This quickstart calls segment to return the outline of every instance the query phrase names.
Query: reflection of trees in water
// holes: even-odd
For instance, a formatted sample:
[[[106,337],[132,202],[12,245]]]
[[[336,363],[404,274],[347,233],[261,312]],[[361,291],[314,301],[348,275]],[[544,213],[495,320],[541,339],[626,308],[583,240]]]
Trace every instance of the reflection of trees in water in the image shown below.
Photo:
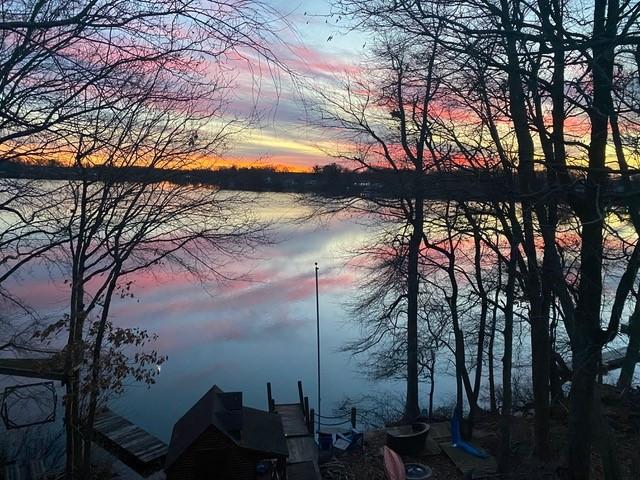
[[[225,117],[232,80],[227,74],[229,57],[250,50],[271,66],[277,61],[265,44],[279,41],[266,26],[273,12],[268,6],[251,1],[228,5],[217,2],[155,2],[151,8],[146,3],[105,0],[84,5],[54,2],[9,2],[11,20],[0,20],[1,55],[0,82],[2,160],[67,164],[80,173],[73,180],[53,182],[3,180],[0,190],[0,295],[34,317],[25,336],[7,327],[4,353],[38,349],[49,342],[61,347],[65,374],[66,477],[73,479],[90,477],[92,428],[98,406],[109,392],[120,392],[127,380],[150,384],[164,356],[152,349],[153,335],[141,329],[115,327],[110,320],[112,298],[133,296],[131,276],[153,266],[185,271],[193,275],[224,279],[224,258],[240,255],[265,239],[263,227],[252,219],[241,195],[220,194],[216,189],[171,183],[170,174],[219,158],[231,136],[253,120]],[[34,261],[64,276],[69,297],[67,313],[51,322],[41,321],[8,287],[18,274],[26,274]],[[153,172],[160,168],[167,174],[160,183]],[[133,167],[139,173],[132,179],[122,173]]]
[[[57,396],[54,384],[53,382],[39,382],[36,383],[17,385],[5,387],[2,402],[0,414],[6,429],[12,429],[23,428],[55,421],[57,405]]]
[[[61,395],[62,391],[61,387],[56,387],[57,397],[56,401],[52,403],[53,398],[49,390],[34,386],[17,390],[17,394],[8,399],[8,415],[10,419],[20,425],[35,424],[24,427],[16,428],[7,430],[4,424],[0,425],[0,461],[6,465],[15,465],[19,466],[42,463],[46,470],[50,472],[59,472],[64,467],[65,445],[64,439],[65,433],[62,422]],[[39,423],[52,415],[55,414],[55,420],[51,422]],[[8,381],[3,381],[2,385],[3,390]],[[11,384],[18,387],[22,384]]]

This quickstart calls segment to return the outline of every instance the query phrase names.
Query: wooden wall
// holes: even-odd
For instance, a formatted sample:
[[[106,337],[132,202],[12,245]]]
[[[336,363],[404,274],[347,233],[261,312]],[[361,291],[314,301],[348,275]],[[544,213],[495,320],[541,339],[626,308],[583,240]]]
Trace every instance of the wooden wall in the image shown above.
[[[242,449],[226,436],[211,426],[182,454],[167,471],[167,480],[256,480],[256,464],[261,458],[257,454]]]

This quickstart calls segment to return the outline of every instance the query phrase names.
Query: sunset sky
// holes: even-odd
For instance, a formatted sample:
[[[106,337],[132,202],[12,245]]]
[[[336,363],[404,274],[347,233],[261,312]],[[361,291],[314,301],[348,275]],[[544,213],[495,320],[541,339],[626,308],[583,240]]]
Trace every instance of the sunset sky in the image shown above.
[[[256,80],[245,66],[241,67],[236,81],[240,88],[236,99],[230,109],[237,112],[249,112],[256,102],[262,115],[260,125],[240,135],[221,163],[233,163],[241,165],[282,165],[294,170],[309,170],[313,165],[332,162],[324,153],[320,147],[330,148],[325,135],[308,121],[302,96],[290,78],[281,72],[275,82],[267,70],[263,69],[259,94],[257,100],[252,87]],[[288,1],[279,0],[269,3],[285,15],[293,28],[280,34],[283,44],[274,46],[274,53],[302,78],[329,83],[332,74],[350,71],[357,67],[364,49],[365,38],[359,33],[347,33],[345,24],[337,24],[335,19],[329,18],[330,6],[328,0],[302,0]]]

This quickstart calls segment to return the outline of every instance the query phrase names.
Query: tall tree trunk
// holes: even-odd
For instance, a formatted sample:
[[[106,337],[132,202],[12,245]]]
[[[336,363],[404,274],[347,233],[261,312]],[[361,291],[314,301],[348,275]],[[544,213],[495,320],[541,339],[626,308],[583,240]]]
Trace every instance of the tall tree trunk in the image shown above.
[[[564,393],[562,389],[563,384],[563,380],[559,366],[556,360],[559,355],[556,350],[556,341],[558,318],[558,314],[555,304],[552,308],[552,318],[550,332],[550,349],[551,353],[550,374],[550,387],[552,403],[558,402],[564,399]]]
[[[486,334],[486,324],[488,313],[488,296],[484,287],[484,283],[482,273],[482,243],[480,229],[477,223],[469,211],[466,204],[461,204],[467,219],[473,227],[474,249],[474,272],[478,294],[480,298],[480,316],[478,328],[478,335],[476,355],[476,365],[473,389],[473,397],[470,403],[469,425],[471,432],[479,409],[478,401],[480,392],[482,373],[484,346]]]
[[[473,389],[468,371],[466,367],[465,335],[461,328],[459,317],[458,304],[459,289],[455,271],[456,261],[454,248],[450,235],[449,245],[450,251],[441,250],[447,257],[447,265],[446,269],[449,279],[451,287],[451,293],[447,300],[451,315],[451,319],[454,335],[454,347],[456,379],[456,412],[462,420],[463,405],[465,392],[471,411],[476,407],[472,403],[474,398]]]
[[[490,402],[490,410],[492,415],[497,415],[498,411],[495,386],[494,357],[495,336],[497,327],[497,320],[499,307],[500,297],[503,285],[502,284],[503,277],[502,268],[502,262],[500,256],[498,256],[498,263],[497,280],[495,288],[495,294],[493,299],[492,318],[489,335],[488,356],[489,392]],[[499,236],[495,244],[499,249]]]
[[[592,343],[588,337],[579,327],[572,342],[573,358],[573,372],[571,390],[569,429],[569,467],[571,478],[575,480],[585,480],[589,479],[592,436],[592,428],[593,398],[600,346]],[[576,318],[579,322],[587,317],[577,311]]]
[[[489,335],[489,342],[487,355],[488,361],[488,373],[489,391],[490,411],[492,415],[496,415],[498,410],[497,405],[495,386],[494,359],[494,351],[495,335],[497,324],[497,312],[498,308],[497,303],[498,299],[496,294],[496,302],[493,308],[492,319]],[[497,292],[499,292],[498,288]]]
[[[573,480],[585,480],[589,478],[591,449],[593,440],[593,403],[595,384],[603,338],[600,322],[602,287],[603,237],[604,221],[604,203],[602,196],[607,187],[606,154],[608,131],[608,122],[612,108],[611,96],[614,55],[614,43],[618,20],[618,0],[596,0],[594,4],[593,57],[592,61],[593,91],[592,106],[590,110],[591,130],[589,153],[589,165],[585,193],[586,200],[581,217],[582,223],[580,261],[580,280],[575,317],[575,330],[571,339],[573,358],[573,371],[569,428],[569,471]]]
[[[597,443],[602,461],[604,476],[604,480],[622,480],[622,474],[617,454],[616,441],[603,411],[601,397],[597,388],[596,394],[593,399],[594,421],[594,428],[596,433]]]
[[[422,195],[417,193],[415,199],[414,215],[408,255],[408,277],[407,285],[408,289],[407,324],[407,385],[405,411],[405,420],[412,421],[419,416],[418,379],[418,332],[417,328],[418,314],[419,276],[418,270],[420,250],[423,236],[424,214],[424,205]]]
[[[435,381],[435,376],[436,372],[435,368],[436,364],[436,357],[435,350],[431,350],[430,354],[431,356],[430,361],[430,365],[429,369],[430,371],[430,379],[429,402],[428,412],[429,420],[432,421],[433,419],[433,407],[434,403]]]
[[[629,320],[628,340],[628,344],[625,356],[617,383],[618,387],[623,388],[630,388],[636,365],[640,358],[640,301],[636,300],[633,312]]]
[[[66,458],[66,477],[72,480],[81,479],[82,459],[82,419],[80,405],[81,373],[80,368],[84,355],[84,326],[86,318],[85,301],[86,252],[91,238],[86,225],[88,196],[88,184],[83,180],[78,193],[78,212],[72,212],[72,220],[77,213],[79,220],[79,226],[73,252],[71,288],[71,297],[69,319],[69,329],[65,367],[68,380],[66,385],[65,406]],[[74,239],[70,238],[72,245]]]
[[[459,321],[458,310],[458,286],[455,274],[455,257],[452,250],[448,254],[448,264],[446,269],[449,277],[451,288],[451,293],[447,300],[449,307],[454,335],[454,349],[455,365],[456,387],[456,403],[455,414],[462,420],[464,397],[465,390],[469,401],[472,399],[472,389],[465,363],[466,359],[464,334],[461,329]]]
[[[91,450],[93,435],[93,427],[95,419],[100,391],[100,385],[101,357],[103,341],[109,314],[109,308],[113,294],[117,285],[117,280],[120,274],[121,265],[117,264],[113,269],[112,274],[112,278],[105,293],[104,304],[100,317],[100,321],[93,346],[92,357],[91,372],[89,390],[89,402],[87,414],[84,424],[84,443],[82,463],[82,478],[90,478],[91,472]]]
[[[530,305],[531,338],[532,352],[532,370],[535,416],[534,423],[535,441],[534,452],[541,460],[549,457],[549,388],[548,319],[544,315],[542,295],[533,224],[533,201],[525,197],[522,201],[523,243],[528,265],[526,284],[527,295]],[[534,153],[534,145],[529,126],[524,88],[522,82],[515,32],[508,0],[501,0],[502,14],[502,25],[506,32],[505,45],[506,46],[510,110],[518,144],[519,167],[518,171],[521,193],[525,195],[531,194],[535,188]]]
[[[82,295],[75,294],[74,299],[78,299],[72,310],[74,312],[70,317],[70,322],[75,326],[70,331],[71,340],[67,346],[68,350],[65,366],[67,377],[65,396],[65,425],[67,450],[66,455],[66,476],[72,479],[79,478],[82,452],[82,437],[81,433],[82,421],[80,407],[80,394],[81,382],[79,365],[81,364],[83,355],[83,343],[82,332],[85,314],[83,310]]]
[[[513,314],[516,270],[517,246],[515,243],[511,248],[511,252],[508,265],[508,274],[505,294],[506,300],[504,314],[504,347],[502,376],[503,390],[502,412],[500,422],[501,443],[500,446],[500,469],[503,473],[508,466],[508,462],[511,450],[511,434],[510,421],[512,406],[512,387],[511,378],[512,374],[513,336]]]

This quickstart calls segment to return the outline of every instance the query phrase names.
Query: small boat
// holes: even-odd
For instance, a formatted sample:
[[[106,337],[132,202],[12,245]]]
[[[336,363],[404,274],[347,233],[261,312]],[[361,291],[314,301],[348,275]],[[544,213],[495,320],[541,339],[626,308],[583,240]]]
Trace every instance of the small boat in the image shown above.
[[[418,454],[424,449],[427,436],[430,429],[430,425],[422,422],[416,422],[411,424],[395,426],[386,428],[386,444],[392,449],[399,454],[404,455]]]
[[[390,448],[386,446],[383,448],[384,464],[385,472],[388,480],[405,480],[406,477],[404,464],[402,460],[397,453],[390,449]]]
[[[430,467],[417,463],[411,463],[405,464],[399,455],[388,447],[386,445],[383,450],[385,472],[388,480],[430,480],[432,477],[432,471]]]

